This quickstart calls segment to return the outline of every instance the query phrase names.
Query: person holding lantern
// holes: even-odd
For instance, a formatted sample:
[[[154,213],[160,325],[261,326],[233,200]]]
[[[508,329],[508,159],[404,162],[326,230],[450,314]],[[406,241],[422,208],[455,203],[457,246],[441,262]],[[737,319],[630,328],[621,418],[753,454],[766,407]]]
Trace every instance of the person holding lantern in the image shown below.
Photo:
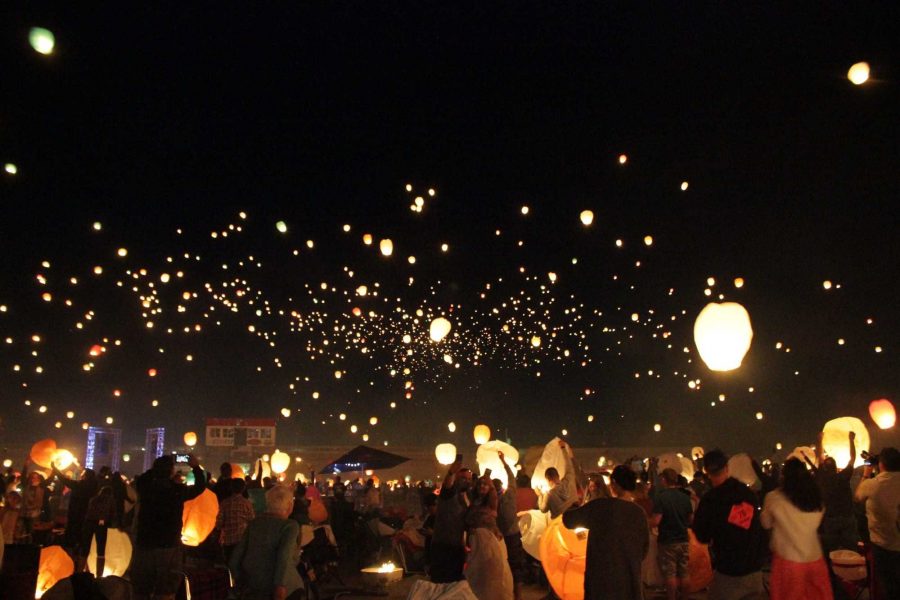
[[[559,440],[560,447],[563,451],[566,463],[566,473],[561,479],[558,470],[554,467],[546,468],[545,477],[550,487],[549,491],[545,492],[538,490],[538,506],[541,511],[550,513],[551,519],[557,517],[578,501],[576,483],[576,469],[574,463],[574,453],[571,447],[563,440]]]
[[[131,577],[135,600],[172,600],[184,577],[178,572],[182,569],[183,552],[181,538],[184,503],[197,497],[206,490],[204,473],[196,456],[190,455],[188,463],[193,471],[196,485],[190,486],[176,482],[175,460],[173,455],[163,455],[155,460],[151,469],[135,479],[135,485],[138,495],[136,538],[131,567]]]

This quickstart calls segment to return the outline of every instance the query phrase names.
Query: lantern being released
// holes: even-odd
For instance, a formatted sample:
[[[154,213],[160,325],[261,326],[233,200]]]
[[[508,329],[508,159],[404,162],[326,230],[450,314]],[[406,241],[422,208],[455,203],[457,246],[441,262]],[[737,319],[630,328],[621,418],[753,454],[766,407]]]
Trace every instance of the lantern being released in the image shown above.
[[[750,348],[753,335],[749,314],[743,306],[733,301],[723,303],[710,303],[699,313],[694,325],[694,340],[701,357],[710,369],[716,371],[729,371],[740,367],[743,359]]]
[[[33,462],[42,468],[49,469],[55,453],[57,450],[56,442],[51,439],[45,439],[39,441],[32,446],[30,453],[30,457]]]
[[[850,459],[849,438],[849,432],[853,431],[856,435],[855,439],[856,459],[853,466],[858,467],[865,463],[860,452],[869,450],[870,442],[869,434],[864,424],[860,419],[853,417],[841,417],[827,422],[823,428],[822,448],[825,454],[835,460],[839,468],[846,466]]]
[[[890,429],[896,424],[896,412],[894,407],[890,401],[886,399],[879,399],[871,402],[869,406],[869,413],[871,418],[880,429]]]
[[[87,569],[97,577],[117,576],[122,577],[126,572],[130,564],[132,553],[132,544],[127,533],[119,529],[109,528],[107,534],[107,540],[105,550],[105,558],[102,574],[98,573],[97,558],[97,537],[93,536],[87,560]]]
[[[442,341],[449,333],[452,327],[451,323],[446,319],[442,317],[438,317],[431,322],[429,330],[429,334],[431,339],[436,342]]]
[[[551,521],[541,537],[540,548],[540,559],[549,582],[557,596],[561,600],[584,600],[584,580],[588,531],[577,532],[569,529],[562,523],[562,515]]]
[[[519,459],[518,451],[513,446],[498,440],[493,440],[480,445],[476,452],[476,459],[480,469],[480,474],[484,475],[487,469],[491,470],[491,479],[498,479],[502,482],[504,489],[508,484],[508,478],[504,467],[500,460],[498,452],[503,452],[504,456],[504,461],[511,469],[515,475],[515,466]]]
[[[435,456],[439,464],[446,466],[452,464],[455,460],[457,452],[455,445],[448,443],[437,444],[435,451]]]
[[[74,564],[72,560],[61,546],[55,545],[43,548],[40,552],[37,581],[37,585],[35,591],[35,598],[39,598],[59,581],[71,576],[74,572]]]
[[[286,471],[290,464],[290,456],[287,454],[276,449],[274,453],[271,455],[270,462],[272,472],[276,474],[280,474]]]
[[[196,445],[198,440],[196,432],[190,431],[184,434],[183,441],[187,446],[192,447]]]
[[[491,436],[491,431],[488,425],[480,424],[476,425],[473,431],[473,435],[476,443],[480,445],[485,443],[489,441]]]
[[[189,546],[199,546],[212,532],[215,527],[219,507],[216,495],[211,490],[206,489],[197,497],[184,503],[182,536],[182,544]]]

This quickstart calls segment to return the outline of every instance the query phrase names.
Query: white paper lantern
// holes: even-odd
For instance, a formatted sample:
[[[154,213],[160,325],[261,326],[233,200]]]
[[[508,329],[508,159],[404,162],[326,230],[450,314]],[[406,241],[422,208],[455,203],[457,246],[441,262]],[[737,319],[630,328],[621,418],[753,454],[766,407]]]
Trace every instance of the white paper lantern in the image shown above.
[[[658,469],[659,473],[668,468],[673,469],[676,473],[685,477],[690,481],[693,476],[693,465],[688,459],[680,457],[675,453],[666,453],[659,456]]]
[[[479,424],[474,427],[473,434],[476,444],[484,444],[490,440],[491,435],[491,431],[488,426],[483,424]]]
[[[846,466],[850,459],[849,440],[849,432],[853,431],[856,435],[855,440],[856,457],[854,467],[862,466],[865,462],[861,455],[861,451],[869,451],[870,441],[868,430],[860,419],[853,417],[841,417],[827,422],[823,428],[822,446],[825,454],[835,460],[839,468]]]
[[[379,247],[382,254],[387,257],[392,255],[393,251],[393,244],[392,240],[388,239],[382,239],[380,242]]]
[[[285,472],[290,464],[290,456],[287,454],[276,449],[274,453],[271,456],[270,462],[272,473],[279,474]]]
[[[536,509],[521,512],[518,521],[522,539],[522,544],[525,551],[536,560],[540,560],[540,540],[549,523],[550,519],[549,513],[544,513]]]
[[[442,341],[449,333],[452,327],[451,323],[446,319],[442,317],[438,317],[431,322],[429,332],[430,337],[433,341],[438,342]]]
[[[594,219],[594,215],[593,211],[589,210],[583,210],[580,214],[580,219],[583,225],[587,226],[591,225]]]
[[[502,463],[497,452],[503,452],[504,456],[504,462],[515,472],[515,466],[519,459],[519,454],[516,448],[504,442],[497,440],[491,440],[479,446],[476,452],[476,459],[480,469],[480,475],[484,475],[487,469],[491,470],[491,479],[500,479],[505,488],[508,484],[508,478]]]
[[[710,369],[716,371],[729,371],[740,367],[743,359],[750,348],[753,335],[749,314],[743,306],[733,301],[723,303],[710,303],[699,313],[694,325],[694,340],[700,356]]]
[[[88,570],[97,577],[117,576],[122,578],[128,569],[132,554],[132,544],[127,533],[119,529],[109,528],[107,534],[107,540],[105,550],[105,561],[102,575],[97,573],[97,540],[95,535],[92,539],[87,561]]]
[[[37,52],[44,55],[48,55],[53,52],[55,45],[55,36],[50,30],[39,27],[32,27],[29,32],[29,42],[33,49]]]
[[[855,85],[860,85],[864,83],[869,79],[870,73],[870,67],[868,63],[864,62],[858,62],[851,66],[847,74],[848,79]]]
[[[446,466],[452,464],[455,460],[457,452],[455,445],[448,443],[437,444],[435,448],[435,456],[439,464]]]
[[[549,487],[545,474],[546,470],[551,467],[556,468],[561,479],[565,477],[567,468],[566,450],[559,446],[560,438],[554,437],[545,447],[539,460],[533,472],[531,483],[531,487],[536,490],[541,489],[546,491]]]

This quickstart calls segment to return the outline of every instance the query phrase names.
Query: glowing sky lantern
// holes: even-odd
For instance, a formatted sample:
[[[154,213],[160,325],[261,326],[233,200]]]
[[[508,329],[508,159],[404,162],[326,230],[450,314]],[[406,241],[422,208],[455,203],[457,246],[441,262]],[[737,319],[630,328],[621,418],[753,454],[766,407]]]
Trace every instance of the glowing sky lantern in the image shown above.
[[[618,158],[618,162],[623,165],[627,162],[628,158],[626,154],[620,154]]]
[[[511,469],[515,475],[516,469],[515,464],[519,462],[519,454],[516,448],[504,442],[497,440],[493,440],[484,443],[479,446],[476,452],[476,460],[480,470],[480,474],[484,475],[487,469],[491,470],[491,479],[499,479],[505,488],[508,484],[508,478],[502,463],[500,461],[498,452],[503,452],[504,456],[504,461]]]
[[[393,251],[393,244],[392,240],[388,239],[382,239],[379,245],[380,251],[382,255],[387,257],[392,255]]]
[[[859,62],[852,65],[848,71],[847,76],[852,83],[856,85],[860,85],[864,83],[869,79],[870,73],[870,65],[866,62]]]
[[[183,523],[181,538],[184,545],[196,547],[200,545],[214,530],[219,507],[216,495],[211,490],[206,489],[197,497],[184,503],[182,519]]]
[[[70,451],[63,449],[56,449],[52,455],[52,461],[59,470],[63,471],[70,467],[75,462],[75,458]]]
[[[734,287],[737,288],[741,288],[743,287],[745,282],[743,278],[742,277],[738,277],[734,279]]]
[[[35,598],[40,598],[58,582],[71,576],[74,572],[74,562],[62,547],[57,545],[41,548],[38,568],[37,583],[35,591]]]
[[[5,163],[4,166],[4,171],[9,174],[12,175],[16,175],[18,171],[17,165],[13,163]]]
[[[862,451],[869,451],[870,443],[869,433],[863,422],[855,417],[841,417],[828,421],[823,428],[822,447],[827,456],[834,458],[839,468],[843,468],[848,462],[850,457],[848,436],[850,431],[856,432],[855,442],[856,453],[855,467],[861,466],[865,462],[861,455]]]
[[[539,347],[541,344],[541,340],[540,336],[532,336],[531,341],[531,345],[534,347]]]
[[[148,369],[148,376],[151,377],[156,377],[157,373],[158,375],[157,369],[153,368],[149,368],[151,369]]]
[[[91,347],[89,351],[89,355],[93,357],[99,356],[103,351],[104,350],[102,346],[97,344],[96,344]]]
[[[452,464],[455,460],[457,452],[455,445],[448,443],[437,444],[435,448],[435,456],[439,464],[446,466]]]
[[[452,433],[456,431],[456,426],[455,422],[451,422],[449,423],[448,424],[448,431]]]
[[[439,342],[443,340],[449,333],[452,327],[450,321],[442,317],[437,317],[430,323],[429,334],[432,341]]]
[[[647,234],[644,238],[644,242],[646,246],[651,246],[653,243],[653,237]]]
[[[43,468],[50,468],[50,464],[53,459],[54,454],[57,450],[56,442],[51,439],[46,439],[36,442],[32,447],[29,456],[34,463]]]
[[[55,45],[55,36],[50,30],[39,27],[32,27],[29,31],[28,42],[36,52],[47,56],[53,52]]]
[[[281,233],[286,233],[288,229],[287,224],[283,221],[278,221],[275,225],[277,231]]]
[[[291,410],[286,407],[281,409],[281,413],[284,418],[289,418],[291,414]]]
[[[694,340],[701,357],[710,369],[716,371],[729,371],[740,367],[743,359],[750,347],[753,335],[749,314],[743,306],[733,301],[723,303],[710,303],[699,313],[694,325]]]
[[[869,413],[871,418],[880,429],[890,429],[896,424],[896,412],[894,407],[890,401],[886,399],[873,400],[869,405]]]
[[[557,597],[563,600],[584,600],[584,580],[588,532],[571,530],[562,523],[562,516],[558,516],[547,525],[540,542],[540,560],[548,580]]]
[[[585,226],[589,226],[593,223],[594,217],[594,213],[590,210],[582,210],[579,216],[581,223]]]
[[[276,474],[280,474],[286,471],[290,464],[290,457],[288,454],[276,449],[270,458],[271,471]]]
[[[197,434],[193,431],[189,431],[184,434],[183,439],[184,442],[187,446],[192,447],[196,445],[198,440]]]
[[[491,435],[491,431],[488,425],[480,424],[476,425],[473,431],[474,440],[478,445],[484,444],[490,440]]]
[[[97,572],[97,540],[95,535],[92,539],[87,561],[88,570],[97,577],[107,577],[111,576],[120,577],[124,576],[129,566],[132,555],[132,544],[128,534],[120,529],[110,528],[107,531],[107,539],[105,551],[105,560],[102,574]]]
[[[367,246],[372,244],[373,240],[373,238],[371,234],[366,233],[362,236],[363,242]]]

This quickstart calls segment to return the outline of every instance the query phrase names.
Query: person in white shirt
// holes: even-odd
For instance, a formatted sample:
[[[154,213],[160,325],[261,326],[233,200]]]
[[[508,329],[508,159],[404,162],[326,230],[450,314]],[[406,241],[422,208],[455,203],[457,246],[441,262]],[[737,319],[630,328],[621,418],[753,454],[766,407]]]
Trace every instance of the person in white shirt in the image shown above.
[[[874,562],[874,571],[878,587],[884,590],[884,598],[900,598],[900,452],[895,448],[884,448],[878,458],[879,474],[872,479],[873,465],[867,464],[863,473],[863,478],[856,489],[855,496],[857,501],[865,503]]]
[[[824,508],[819,488],[801,460],[792,458],[785,463],[782,473],[782,483],[780,487],[766,495],[761,516],[762,527],[772,530],[770,546],[773,553],[770,586],[770,599],[775,600],[802,598],[809,600],[829,600],[833,598],[827,565],[824,559],[817,531],[824,515]]]

